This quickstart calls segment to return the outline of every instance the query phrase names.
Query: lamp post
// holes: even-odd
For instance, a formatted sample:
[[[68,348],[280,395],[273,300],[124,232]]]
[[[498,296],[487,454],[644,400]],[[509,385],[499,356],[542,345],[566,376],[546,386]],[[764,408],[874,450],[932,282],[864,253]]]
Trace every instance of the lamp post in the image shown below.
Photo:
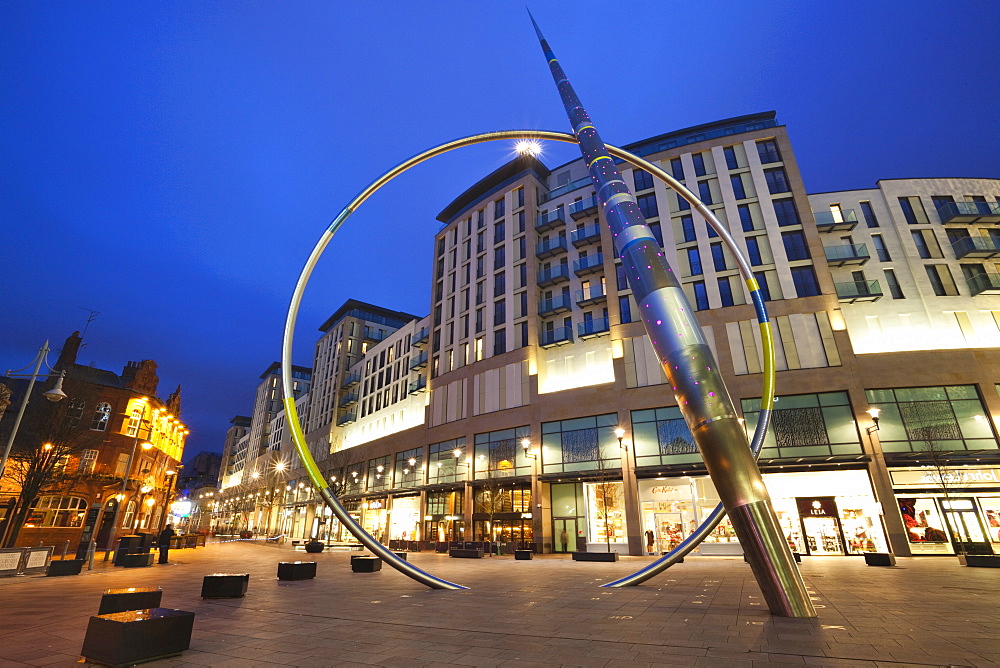
[[[56,385],[50,390],[43,394],[48,401],[57,402],[67,397],[62,387],[65,371],[56,372],[47,362],[47,356],[50,350],[48,339],[38,351],[34,363],[34,370],[29,374],[19,373],[26,368],[14,371],[8,370],[6,376],[12,378],[30,378],[27,388],[20,404],[18,412],[0,462],[0,479],[3,476],[9,456],[34,384],[38,378],[44,378],[57,377]],[[49,372],[39,373],[43,361],[48,368]]]
[[[175,482],[179,476],[180,470],[183,469],[183,465],[177,465],[176,470],[168,469],[165,473],[168,479],[168,484],[164,499],[164,510],[158,531],[161,531],[165,528],[169,511],[171,507],[171,496],[175,486]]]

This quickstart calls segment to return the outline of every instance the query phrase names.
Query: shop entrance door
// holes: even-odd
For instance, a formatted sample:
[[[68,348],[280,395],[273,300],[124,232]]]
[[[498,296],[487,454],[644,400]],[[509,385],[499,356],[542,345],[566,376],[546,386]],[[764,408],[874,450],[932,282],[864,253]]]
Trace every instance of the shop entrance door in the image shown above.
[[[802,535],[806,544],[807,553],[811,555],[845,555],[843,536],[838,517],[837,507],[834,497],[821,497],[807,498],[797,497],[796,499],[802,526]]]
[[[578,526],[578,522],[583,518],[554,518],[553,523],[554,528],[553,535],[553,552],[566,553],[579,550],[577,543],[577,537],[581,535]]]
[[[944,514],[956,552],[961,554],[986,555],[993,554],[992,548],[980,523],[974,500],[970,498],[957,498],[955,499],[940,499]]]

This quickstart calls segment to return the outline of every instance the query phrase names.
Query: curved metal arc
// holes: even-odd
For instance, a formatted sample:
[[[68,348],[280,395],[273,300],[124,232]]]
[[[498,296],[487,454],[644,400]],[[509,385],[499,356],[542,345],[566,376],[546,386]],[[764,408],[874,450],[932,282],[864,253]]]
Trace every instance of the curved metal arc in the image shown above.
[[[372,537],[350,516],[332,493],[308,449],[294,402],[291,369],[294,329],[303,294],[317,262],[336,232],[353,212],[383,186],[407,170],[432,158],[458,148],[497,140],[530,138],[545,139],[567,143],[577,143],[576,137],[568,133],[539,130],[512,130],[478,134],[450,141],[416,155],[404,161],[375,180],[359,193],[336,217],[314,247],[298,279],[290,304],[283,336],[281,369],[286,415],[296,450],[312,482],[334,514],[360,542],[402,573],[432,588],[461,589],[466,587],[434,577],[401,559]],[[741,274],[752,286],[753,273],[728,231],[704,204],[679,182],[655,165],[618,147],[608,144],[609,153],[656,176],[685,198],[712,226],[737,260]],[[638,584],[661,572],[692,549],[717,526],[724,512],[720,504],[699,527],[673,551],[648,567],[631,576],[603,586],[622,586],[626,584]],[[762,338],[764,342],[765,380],[770,367],[771,383],[766,381],[761,413],[751,446],[758,454],[769,421],[773,392],[768,396],[767,387],[773,388],[773,343],[762,321]]]

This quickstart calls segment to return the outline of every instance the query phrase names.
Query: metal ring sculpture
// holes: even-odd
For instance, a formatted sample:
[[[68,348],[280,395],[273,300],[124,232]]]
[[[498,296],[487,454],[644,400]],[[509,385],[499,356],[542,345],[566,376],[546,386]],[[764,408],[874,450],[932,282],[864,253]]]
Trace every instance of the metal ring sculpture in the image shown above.
[[[459,148],[487,142],[514,139],[541,139],[577,144],[577,138],[572,134],[540,130],[510,130],[475,135],[451,141],[423,152],[401,163],[378,178],[358,194],[335,218],[312,250],[297,281],[289,307],[283,335],[281,368],[284,406],[294,445],[312,483],[334,515],[359,542],[401,573],[431,588],[456,590],[468,588],[431,575],[400,558],[364,530],[347,512],[331,491],[308,448],[296,408],[292,387],[291,359],[295,324],[303,295],[314,268],[334,235],[351,214],[382,187],[407,170],[432,158]],[[764,368],[764,385],[758,422],[751,444],[755,456],[759,453],[770,418],[773,399],[775,373],[773,340],[761,292],[749,264],[728,231],[704,204],[679,182],[655,165],[618,147],[607,145],[608,151],[614,156],[651,173],[687,200],[711,225],[736,259],[740,272],[747,284],[756,310],[763,346]],[[721,503],[692,534],[673,550],[637,573],[601,586],[616,587],[639,584],[663,571],[700,543],[720,522],[725,512]]]

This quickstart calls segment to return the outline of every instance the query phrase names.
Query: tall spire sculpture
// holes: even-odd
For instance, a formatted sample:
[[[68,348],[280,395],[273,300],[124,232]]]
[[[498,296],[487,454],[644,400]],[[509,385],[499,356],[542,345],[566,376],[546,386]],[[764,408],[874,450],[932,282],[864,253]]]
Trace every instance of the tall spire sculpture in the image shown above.
[[[813,617],[817,615],[782,531],[748,441],[710,349],[679,282],[589,116],[532,16],[531,19],[592,179],[603,212],[651,343],[666,373],[676,399],[772,614],[793,617]]]

